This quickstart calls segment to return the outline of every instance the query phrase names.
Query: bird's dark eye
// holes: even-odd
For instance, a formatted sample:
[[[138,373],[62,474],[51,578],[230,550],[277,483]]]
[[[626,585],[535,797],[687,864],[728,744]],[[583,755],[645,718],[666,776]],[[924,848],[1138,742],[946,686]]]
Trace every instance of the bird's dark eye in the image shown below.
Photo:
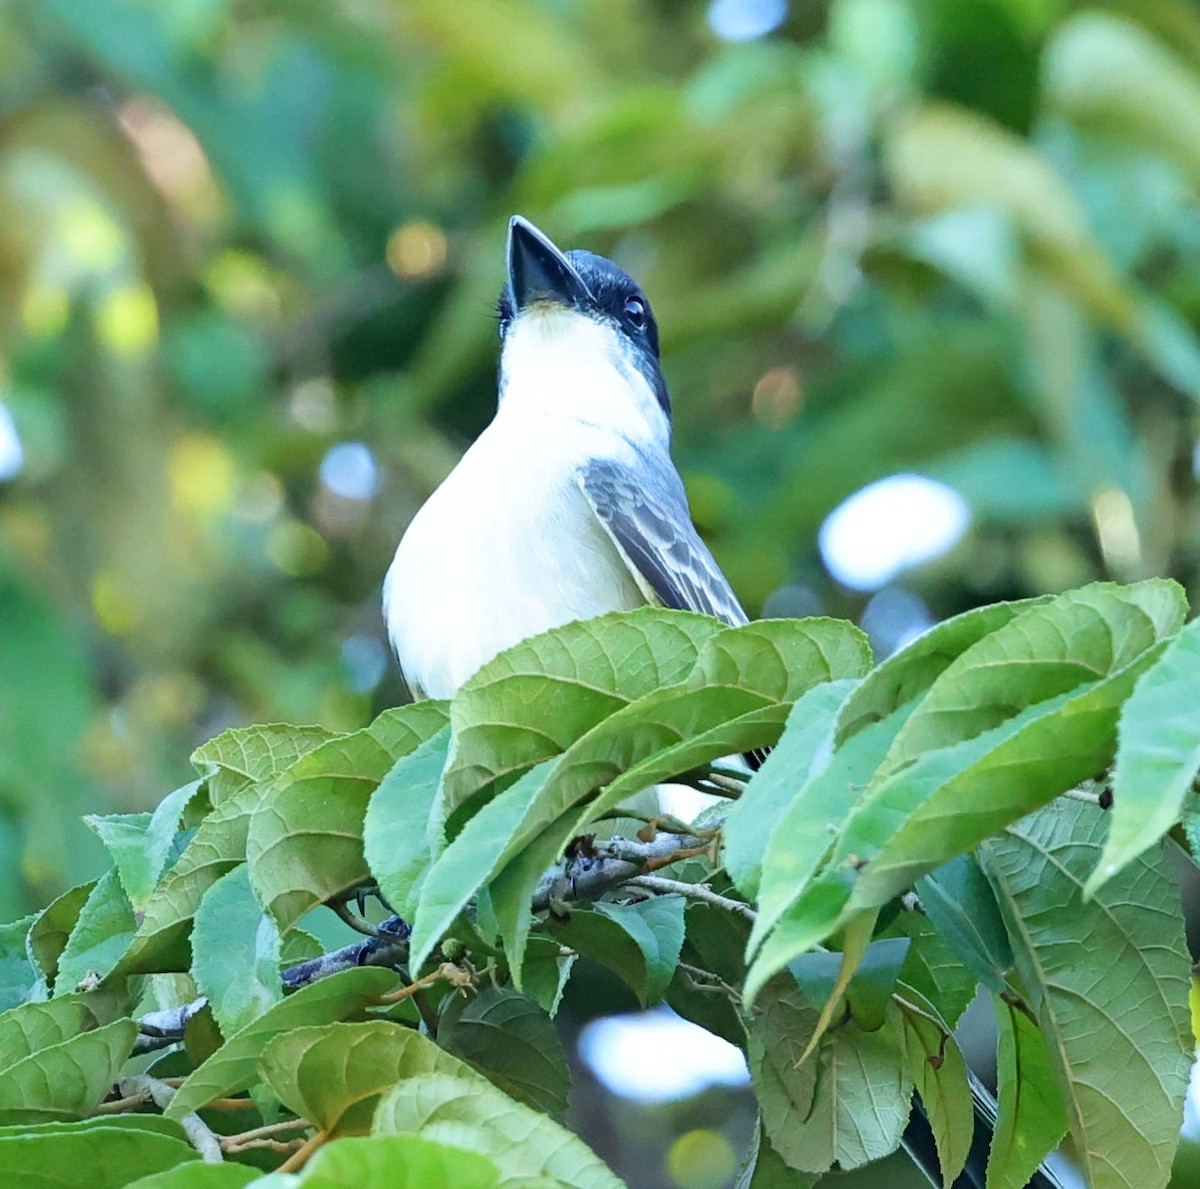
[[[625,300],[623,310],[625,317],[634,328],[641,329],[645,327],[647,320],[647,311],[645,303],[640,297],[632,296]]]

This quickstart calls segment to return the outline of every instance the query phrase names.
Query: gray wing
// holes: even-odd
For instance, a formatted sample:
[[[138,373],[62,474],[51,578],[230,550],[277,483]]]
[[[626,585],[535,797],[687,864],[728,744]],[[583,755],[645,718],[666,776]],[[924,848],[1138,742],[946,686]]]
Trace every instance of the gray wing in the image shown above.
[[[748,618],[718,565],[694,528],[682,484],[674,468],[648,467],[638,470],[607,460],[591,460],[578,470],[578,482],[604,527],[644,588],[649,587],[665,607],[710,614],[733,626],[746,623]]]

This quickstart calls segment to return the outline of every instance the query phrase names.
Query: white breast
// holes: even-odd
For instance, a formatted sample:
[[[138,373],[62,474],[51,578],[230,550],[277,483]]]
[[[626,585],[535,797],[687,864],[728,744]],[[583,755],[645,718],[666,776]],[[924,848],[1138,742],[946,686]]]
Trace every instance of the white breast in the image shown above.
[[[567,622],[644,604],[646,598],[575,481],[576,466],[596,448],[594,429],[557,424],[551,432],[532,432],[521,418],[500,415],[416,515],[402,539],[384,584],[384,612],[390,637],[409,685],[417,696],[448,697],[487,660],[521,640]]]

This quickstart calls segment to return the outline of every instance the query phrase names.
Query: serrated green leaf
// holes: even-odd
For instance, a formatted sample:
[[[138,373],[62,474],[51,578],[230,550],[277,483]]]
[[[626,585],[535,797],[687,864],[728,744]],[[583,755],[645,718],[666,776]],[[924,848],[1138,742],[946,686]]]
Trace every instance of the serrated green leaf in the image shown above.
[[[978,980],[998,994],[1005,989],[1005,975],[1012,965],[1013,958],[1007,935],[992,888],[975,858],[970,855],[960,855],[933,871],[915,886],[922,906],[934,928]]]
[[[789,804],[810,779],[827,767],[833,753],[833,733],[841,707],[858,683],[854,679],[846,678],[820,684],[803,694],[792,706],[778,743],[729,808],[723,828],[723,864],[740,891],[751,897],[758,894],[761,868],[768,844]]]
[[[380,1101],[373,1124],[374,1134],[418,1134],[429,1139],[464,1145],[493,1159],[505,1179],[544,1177],[571,1189],[622,1189],[623,1184],[583,1142],[546,1116],[515,1101],[453,1057],[439,1052],[427,1039],[409,1031],[406,1042],[412,1051],[405,1062],[404,1079]]]
[[[967,1069],[961,1050],[934,1006],[909,987],[899,998],[894,1009],[903,1041],[910,1076],[924,1106],[934,1138],[944,1186],[952,1186],[964,1168],[972,1143],[975,1121]]]
[[[987,1189],[1024,1189],[1039,1164],[1062,1141],[1068,1126],[1066,1110],[1057,1085],[1044,1038],[1038,1028],[1023,1012],[997,995],[993,997],[998,1031],[997,1074],[999,1112],[992,1138],[987,1167]]]
[[[31,999],[44,999],[47,993],[45,982],[30,956],[29,934],[38,919],[38,914],[31,914],[19,920],[0,925],[0,1014]]]
[[[446,727],[397,760],[370,797],[363,826],[365,858],[382,894],[401,916],[408,920],[414,919],[422,886],[433,861],[433,855],[425,826],[433,811],[450,745],[450,728]]]
[[[295,726],[287,724],[259,724],[228,729],[200,746],[191,755],[191,763],[207,780],[214,809],[247,785],[263,782],[283,773],[303,755],[338,735],[320,726]]]
[[[759,1119],[756,1123],[751,1144],[739,1166],[733,1189],[815,1189],[823,1174],[806,1174],[789,1167],[770,1144]]]
[[[555,941],[544,939],[534,939],[526,949],[522,974],[520,982],[525,993],[532,999],[552,1018],[556,1015],[577,957],[574,952]]]
[[[1089,878],[1085,891],[1090,896],[1134,857],[1152,846],[1180,820],[1185,800],[1200,769],[1200,731],[1193,711],[1200,694],[1200,619],[1183,628],[1152,667],[1145,672],[1122,707],[1118,727],[1118,745],[1112,777],[1113,803],[1110,831],[1098,866]]]
[[[0,1134],[0,1179],[6,1184],[27,1189],[121,1189],[139,1178],[194,1159],[196,1150],[179,1138],[144,1129],[109,1125],[43,1134]]]
[[[124,814],[85,817],[85,822],[94,829],[110,854],[124,890],[135,910],[139,911],[144,908],[167,863],[181,818],[188,804],[205,783],[200,779],[180,787],[166,796],[152,813]]]
[[[222,1034],[229,1038],[283,998],[280,976],[281,941],[273,920],[266,915],[255,894],[246,865],[238,865],[209,888],[196,912],[193,930],[193,975],[199,992],[206,997]]]
[[[95,1027],[99,1022],[84,996],[77,995],[57,998],[48,1002],[25,1004],[0,1014],[0,1074],[11,1065],[40,1050],[63,1042],[84,1031]]]
[[[1016,966],[1047,1041],[1052,1066],[1064,1099],[1076,1153],[1092,1189],[1161,1189],[1169,1177],[1193,1052],[1188,1005],[1190,970],[1178,890],[1167,873],[1162,853],[1142,854],[1085,903],[1082,889],[1105,839],[1107,815],[1086,804],[1066,802],[1028,816],[979,848],[982,867],[993,885],[1012,943]]]
[[[753,1019],[748,1036],[748,1058],[764,1126],[774,1148],[791,1167],[807,1172],[823,1172],[836,1163],[846,1170],[885,1156],[897,1147],[907,1118],[912,1086],[898,1045],[889,1027],[865,1034],[852,1023],[824,1037],[816,1053],[808,1061],[800,1062],[819,1016],[800,990],[780,980],[762,1011]]]
[[[57,974],[59,960],[82,911],[98,881],[93,880],[70,889],[58,897],[40,914],[29,935],[29,949],[34,959],[47,981],[52,984]]]
[[[117,973],[165,973],[188,970],[191,957],[188,941],[192,919],[206,892],[215,882],[244,860],[249,823],[264,793],[264,786],[251,784],[232,794],[206,817],[176,863],[150,897],[130,948],[117,968]]]
[[[485,664],[456,694],[449,710],[454,739],[445,776],[444,794],[446,814],[496,778],[543,761],[559,753],[615,710],[650,692],[683,681],[694,665],[700,646],[723,628],[713,617],[649,607],[569,624],[524,641]],[[554,715],[546,715],[546,706],[554,705]]]
[[[934,749],[949,747],[994,729],[1034,704],[1063,696],[1081,686],[1126,669],[1180,627],[1187,609],[1181,588],[1170,580],[1153,579],[1129,586],[1098,582],[1026,609],[1013,620],[978,641],[950,663],[933,684],[896,739],[881,768],[881,776],[896,772]]]
[[[955,1026],[975,996],[979,980],[960,961],[954,951],[926,918],[918,913],[901,913],[895,927],[910,939],[911,943],[899,976],[899,985],[913,988],[934,1005],[942,1019],[951,1027]]]
[[[115,869],[110,869],[97,883],[89,895],[59,960],[55,986],[56,993],[70,994],[83,982],[107,976],[116,966],[129,947],[137,928],[134,913]]]
[[[912,709],[904,706],[882,720],[871,724],[835,752],[801,783],[768,840],[762,859],[762,879],[758,895],[758,914],[747,944],[747,957],[752,956],[787,909],[797,900],[834,845],[845,821]]]
[[[940,622],[894,653],[871,671],[846,701],[838,721],[837,740],[839,746],[863,728],[888,716],[926,691],[954,660],[979,641],[1002,627],[1029,608],[1045,601],[1039,598],[994,604],[974,609]]]
[[[641,989],[638,993],[643,1005],[650,1006],[660,1001],[675,972],[685,934],[684,913],[687,904],[683,896],[671,894],[656,896],[631,904],[600,901],[593,906],[596,912],[612,921],[628,934],[637,947],[642,959]]]
[[[245,1089],[256,1080],[256,1071],[263,1048],[274,1037],[300,1027],[330,1023],[355,1015],[396,985],[395,975],[387,970],[363,967],[341,972],[302,988],[266,1012],[233,1036],[211,1057],[191,1073],[179,1088],[165,1112],[168,1117],[176,1119],[234,1091]]]
[[[492,985],[468,999],[453,995],[444,1000],[437,1036],[439,1044],[464,1061],[513,1098],[561,1122],[565,1123],[572,1080],[561,1040],[548,1014],[534,1000],[513,990]]]
[[[88,1113],[105,1097],[130,1054],[138,1031],[136,1021],[119,1020],[35,1051],[7,1066],[0,1081],[0,1110],[22,1109],[63,1111],[80,1115]]]
[[[307,753],[268,786],[251,819],[246,841],[246,855],[252,879],[263,904],[284,933],[311,908],[370,879],[363,854],[362,831],[367,804],[375,788],[400,756],[407,754],[446,725],[446,710],[442,703],[422,702],[383,712],[368,728],[325,742]]]
[[[478,890],[548,822],[532,807],[553,766],[553,761],[547,761],[524,773],[515,783],[492,798],[469,822],[431,866],[422,885],[410,942],[412,968],[418,970],[447,929]]]
[[[501,871],[492,884],[492,900],[511,967],[518,971],[530,921],[529,902],[542,874],[572,838],[612,800],[605,793],[582,813],[570,811],[587,797],[642,762],[741,717],[765,710],[768,721],[782,726],[787,710],[776,719],[779,707],[786,707],[819,683],[863,671],[870,655],[863,634],[841,620],[762,620],[717,633],[702,646],[690,676],[679,685],[651,693],[610,715],[570,747],[556,762],[528,808],[529,818],[552,823]]]
[[[162,1172],[154,1173],[132,1182],[126,1189],[241,1189],[260,1178],[259,1170],[231,1162],[216,1164],[194,1160]]]
[[[367,1137],[346,1137],[323,1146],[305,1168],[296,1183],[309,1189],[365,1189],[370,1186],[385,1186],[389,1189],[489,1189],[499,1183],[499,1171],[494,1163],[481,1153],[470,1151],[460,1144],[441,1144],[413,1135],[386,1135]]]

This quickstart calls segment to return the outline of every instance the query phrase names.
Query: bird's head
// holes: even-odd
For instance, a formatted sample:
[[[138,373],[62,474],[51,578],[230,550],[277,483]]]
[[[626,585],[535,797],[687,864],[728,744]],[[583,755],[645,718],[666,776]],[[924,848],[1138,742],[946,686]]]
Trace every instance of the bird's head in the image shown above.
[[[510,218],[507,248],[507,281],[497,303],[502,347],[500,366],[500,399],[546,403],[546,413],[556,406],[633,434],[638,427],[621,419],[641,419],[656,437],[669,435],[670,403],[659,361],[658,329],[647,297],[635,280],[610,260],[585,250],[562,251],[529,221],[517,215]]]

